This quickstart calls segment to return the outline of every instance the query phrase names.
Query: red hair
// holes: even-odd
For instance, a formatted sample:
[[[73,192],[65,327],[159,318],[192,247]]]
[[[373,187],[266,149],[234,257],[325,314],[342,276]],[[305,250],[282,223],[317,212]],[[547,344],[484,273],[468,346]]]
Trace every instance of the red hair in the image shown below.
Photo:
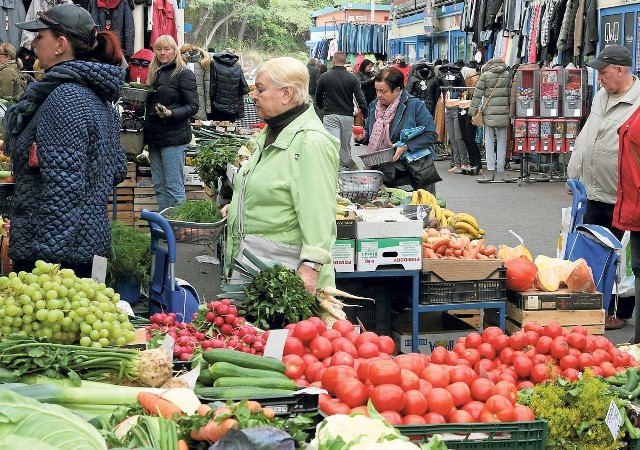
[[[57,36],[64,35],[70,44],[74,52],[75,59],[87,61],[91,60],[118,66],[122,64],[124,57],[121,49],[120,40],[116,34],[112,31],[105,30],[101,31],[94,30],[95,38],[92,45],[82,40],[64,34],[56,30],[50,29]]]

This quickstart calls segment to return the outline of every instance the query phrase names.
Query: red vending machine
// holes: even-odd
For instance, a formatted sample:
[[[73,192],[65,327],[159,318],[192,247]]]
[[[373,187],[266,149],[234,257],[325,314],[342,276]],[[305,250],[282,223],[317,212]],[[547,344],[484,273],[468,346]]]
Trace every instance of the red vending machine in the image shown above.
[[[537,68],[532,69],[526,68],[519,68],[516,72],[516,86],[517,90],[516,109],[516,117],[536,117],[539,113],[539,99],[540,77],[540,70]]]
[[[552,152],[553,126],[554,119],[541,118],[543,119],[539,119],[540,139],[540,152]]]
[[[564,76],[563,111],[563,116],[567,118],[579,118],[586,115],[587,105],[587,96],[588,76],[585,68],[574,68],[570,69],[564,69]]]
[[[540,117],[545,117],[552,118],[559,117],[561,112],[561,104],[562,84],[563,80],[562,73],[562,68],[556,69],[540,69]]]
[[[580,120],[574,119],[567,119],[565,123],[565,152],[572,152],[574,148],[576,139],[579,133],[580,124]]]
[[[552,152],[557,153],[566,153],[565,130],[565,119],[555,119],[553,123],[553,127]]]
[[[527,120],[520,118],[516,118],[514,128],[514,153],[523,153],[528,151],[527,136],[528,131],[527,128]]]
[[[527,119],[527,138],[528,152],[536,153],[540,152],[541,145],[540,140],[540,119]]]

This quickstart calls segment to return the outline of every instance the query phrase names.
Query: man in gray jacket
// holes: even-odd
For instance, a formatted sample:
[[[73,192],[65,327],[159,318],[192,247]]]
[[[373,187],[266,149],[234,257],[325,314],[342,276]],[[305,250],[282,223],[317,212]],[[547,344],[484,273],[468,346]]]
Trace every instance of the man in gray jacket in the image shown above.
[[[598,78],[601,88],[596,94],[593,101],[590,114],[576,141],[566,172],[570,178],[580,179],[586,187],[587,201],[583,222],[587,224],[594,224],[607,227],[621,241],[624,232],[612,226],[613,211],[617,198],[618,171],[619,127],[624,124],[640,105],[640,80],[631,73],[632,58],[628,48],[618,45],[608,45],[596,59],[586,64],[598,71]],[[620,328],[625,325],[623,320],[609,314],[605,324],[608,329]],[[626,303],[626,299],[619,299],[619,307]],[[621,310],[621,316],[631,316],[631,311],[624,315]],[[634,299],[630,297],[632,305]]]

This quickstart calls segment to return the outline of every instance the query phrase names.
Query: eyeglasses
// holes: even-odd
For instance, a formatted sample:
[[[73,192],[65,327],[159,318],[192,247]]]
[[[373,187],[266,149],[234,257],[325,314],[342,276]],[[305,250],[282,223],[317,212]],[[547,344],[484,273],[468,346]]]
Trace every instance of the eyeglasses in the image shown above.
[[[84,36],[68,28],[64,25],[46,15],[44,12],[41,11],[37,13],[38,20],[45,24],[50,28],[64,34],[78,39],[91,44],[94,39],[93,35],[90,37]]]

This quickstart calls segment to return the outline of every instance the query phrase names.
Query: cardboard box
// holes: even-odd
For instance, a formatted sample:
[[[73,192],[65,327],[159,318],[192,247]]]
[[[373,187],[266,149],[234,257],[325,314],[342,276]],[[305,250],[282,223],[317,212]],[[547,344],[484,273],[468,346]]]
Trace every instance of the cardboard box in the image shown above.
[[[183,177],[185,186],[188,185],[193,185],[203,187],[204,183],[201,181],[200,176],[196,172],[196,168],[189,166],[183,166]]]
[[[429,312],[420,314],[419,319],[418,352],[426,354],[430,354],[435,347],[442,346],[451,351],[457,338],[464,336],[472,332],[477,332],[477,330],[463,321],[445,312]],[[412,353],[412,317],[411,310],[409,309],[401,313],[392,315],[392,330],[391,335],[396,344],[396,350],[400,353]]]
[[[571,292],[566,288],[553,292],[547,292],[535,290],[531,290],[524,292],[507,291],[507,299],[521,309],[526,310],[601,310],[603,306],[603,297],[602,293],[577,293]]]
[[[357,238],[361,239],[396,238],[398,237],[407,238],[422,237],[423,229],[423,224],[422,220],[408,220],[406,221],[384,222],[357,222]]]
[[[421,238],[407,237],[397,237],[395,238],[369,239],[362,239],[358,238],[356,242],[357,251],[356,262],[357,271],[365,272],[370,271],[374,271],[383,266],[389,268],[393,267],[397,268],[401,267],[405,270],[418,270],[421,268],[422,254],[422,242]]]
[[[336,272],[354,272],[355,268],[355,240],[339,239],[333,244],[331,251],[333,264]]]
[[[499,277],[498,269],[503,266],[503,261],[498,259],[494,260],[476,260],[454,259],[425,259],[422,263],[422,272],[432,272],[437,275],[440,279],[447,281],[461,281],[490,279]]]

